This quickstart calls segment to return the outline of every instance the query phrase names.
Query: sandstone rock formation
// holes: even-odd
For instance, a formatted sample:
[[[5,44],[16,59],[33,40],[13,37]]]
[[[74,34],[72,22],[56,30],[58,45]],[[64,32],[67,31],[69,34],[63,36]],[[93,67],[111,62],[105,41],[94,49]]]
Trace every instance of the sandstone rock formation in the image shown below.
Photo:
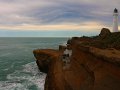
[[[51,50],[35,50],[34,52],[36,59],[37,57],[37,62],[38,66],[42,72],[48,73],[47,74],[47,75],[45,83],[45,90],[92,90],[94,83],[94,73],[85,65],[81,63],[82,64],[76,63],[78,62],[73,62],[73,66],[72,63],[70,68],[67,68],[64,66],[60,56],[61,56],[61,54],[58,50],[58,52]],[[50,61],[47,61],[48,59]],[[44,61],[45,59],[46,61]],[[48,67],[46,68],[44,67]],[[48,68],[49,67],[49,70]],[[44,68],[46,69],[43,69]]]
[[[41,72],[47,73],[49,68],[49,65],[52,60],[54,60],[55,57],[58,57],[59,54],[57,50],[47,49],[43,50],[37,49],[38,50],[34,50],[33,52],[36,59],[37,59],[36,62]]]
[[[116,39],[116,37],[120,37],[120,33],[110,33],[109,30],[103,29],[100,35],[95,37],[79,37],[81,38],[76,37],[72,38],[71,41],[69,39],[70,44],[69,47],[72,49],[73,53],[70,59],[71,59],[71,61],[69,67],[68,67],[62,62],[61,58],[63,47],[61,47],[60,51],[58,50],[47,49],[43,50],[34,50],[34,52],[33,52],[36,59],[37,64],[40,70],[41,71],[47,73],[47,76],[45,82],[45,90],[120,90],[120,55],[119,44],[120,39],[116,40],[118,41],[112,39],[112,38]],[[99,37],[105,37],[101,39]],[[113,43],[116,45],[115,47],[113,44]]]

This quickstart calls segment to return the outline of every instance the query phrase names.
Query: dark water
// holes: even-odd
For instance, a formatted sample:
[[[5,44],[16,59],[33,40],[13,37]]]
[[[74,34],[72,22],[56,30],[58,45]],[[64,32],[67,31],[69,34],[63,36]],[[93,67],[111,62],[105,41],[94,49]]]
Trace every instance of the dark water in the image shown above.
[[[0,38],[0,90],[43,90],[44,86],[44,82],[46,74],[39,72],[37,66],[35,62],[35,59],[32,52],[35,49],[41,48],[39,49],[50,48],[57,49],[58,47],[58,45],[66,43],[66,41],[69,39],[65,38]]]

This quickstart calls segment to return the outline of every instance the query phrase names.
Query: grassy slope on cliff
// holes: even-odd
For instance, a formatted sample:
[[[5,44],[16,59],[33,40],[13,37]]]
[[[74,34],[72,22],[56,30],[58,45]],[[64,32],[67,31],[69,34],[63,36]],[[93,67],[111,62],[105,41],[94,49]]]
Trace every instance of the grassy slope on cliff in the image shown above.
[[[91,39],[91,41],[89,42],[84,42],[81,44],[86,45],[87,45],[96,47],[105,49],[106,48],[113,48],[120,49],[120,32],[114,32],[116,33],[111,33],[108,35],[107,35],[103,38],[99,37],[101,36],[90,37]],[[81,37],[84,38],[86,37]],[[86,38],[88,38],[87,36]]]

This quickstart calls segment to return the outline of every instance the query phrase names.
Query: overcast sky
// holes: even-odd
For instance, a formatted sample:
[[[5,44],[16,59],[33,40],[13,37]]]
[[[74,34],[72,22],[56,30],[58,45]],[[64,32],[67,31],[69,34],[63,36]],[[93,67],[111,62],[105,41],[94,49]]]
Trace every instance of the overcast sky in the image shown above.
[[[74,36],[89,35],[93,35],[98,34],[101,29],[101,28],[106,27],[111,29],[112,31],[113,12],[114,8],[118,8],[119,11],[120,9],[120,0],[0,0],[0,36],[3,37],[11,37],[13,36],[18,37],[22,36],[21,37],[29,36],[27,37],[57,37],[67,37]]]

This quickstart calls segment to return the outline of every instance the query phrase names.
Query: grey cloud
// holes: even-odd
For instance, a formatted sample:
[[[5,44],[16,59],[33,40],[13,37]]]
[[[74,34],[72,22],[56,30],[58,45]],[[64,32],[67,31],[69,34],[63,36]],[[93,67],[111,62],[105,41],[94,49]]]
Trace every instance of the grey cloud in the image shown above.
[[[118,0],[114,1],[106,0],[69,0],[0,0],[0,7],[1,5],[0,14],[0,24],[7,24],[12,25],[21,24],[21,25],[25,23],[28,24],[53,24],[70,23],[79,23],[91,21],[97,21],[110,25],[112,20],[112,14],[113,10],[115,7],[119,9],[120,11],[119,3],[120,5],[120,1]]]

